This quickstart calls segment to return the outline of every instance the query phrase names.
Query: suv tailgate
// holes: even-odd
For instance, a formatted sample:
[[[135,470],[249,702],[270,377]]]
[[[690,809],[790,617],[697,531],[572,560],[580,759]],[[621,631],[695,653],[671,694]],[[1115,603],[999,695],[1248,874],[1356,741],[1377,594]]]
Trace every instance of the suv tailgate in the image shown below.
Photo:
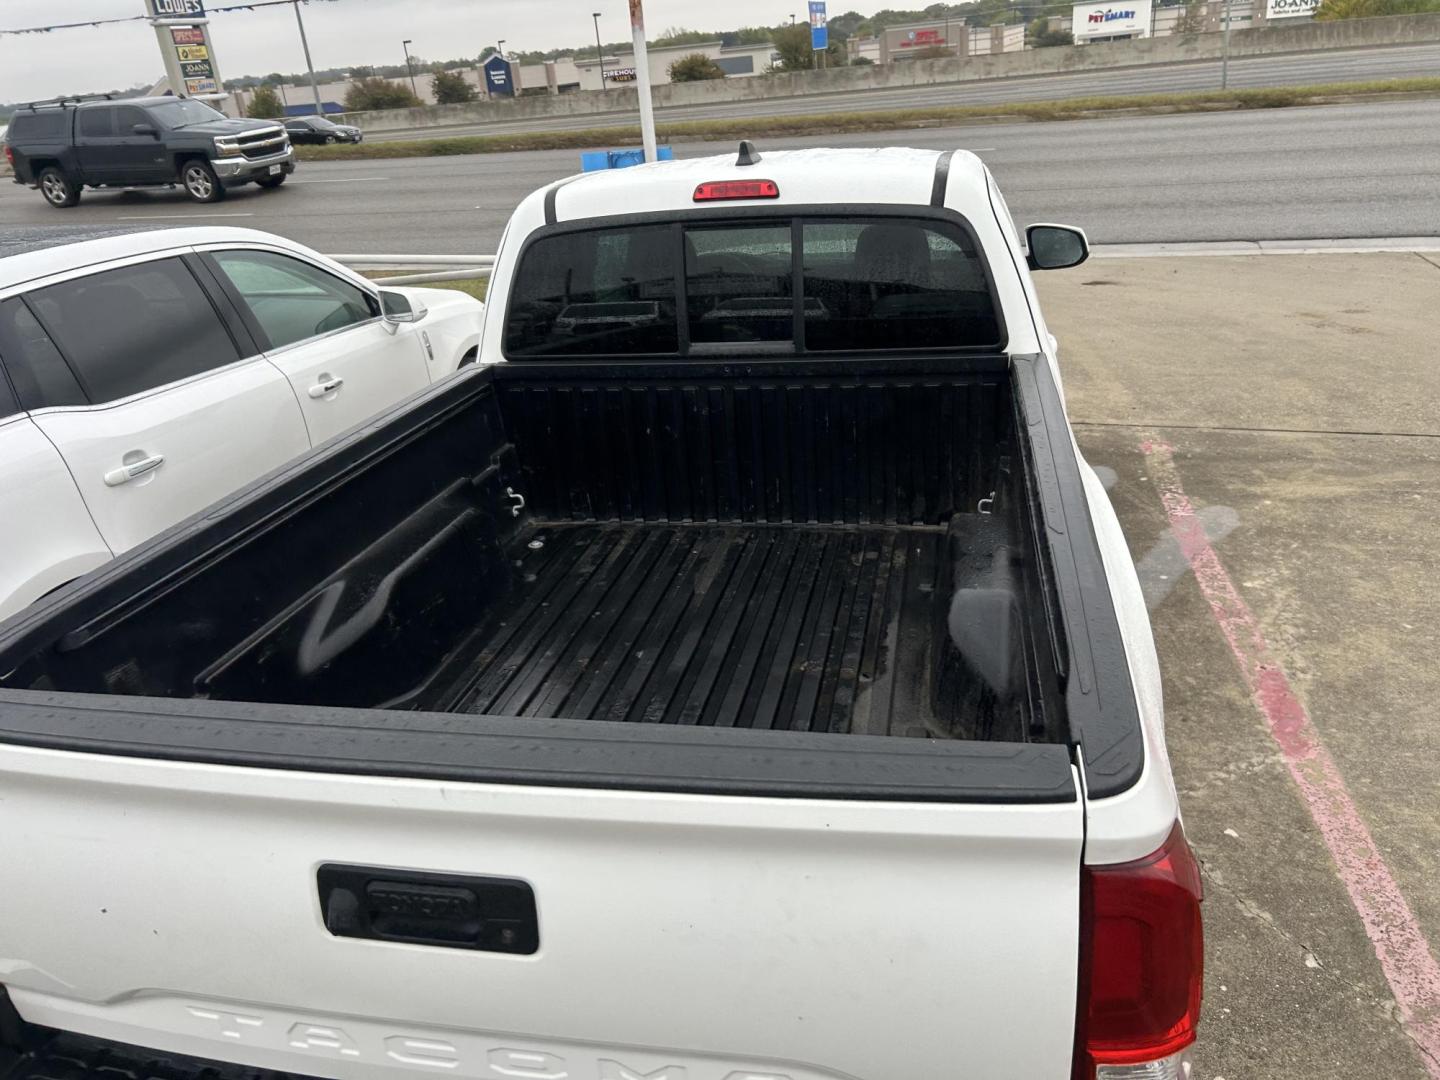
[[[545,1080],[815,1080],[1068,1075],[1074,1019],[1082,808],[1078,801],[1026,805],[860,802],[477,784],[234,767],[0,745],[0,857],[9,885],[0,895],[0,978],[26,1021],[167,1051],[312,1075],[372,1078],[435,1073]],[[324,865],[521,880],[533,890],[539,947],[527,954],[337,936],[327,928],[316,877]]]

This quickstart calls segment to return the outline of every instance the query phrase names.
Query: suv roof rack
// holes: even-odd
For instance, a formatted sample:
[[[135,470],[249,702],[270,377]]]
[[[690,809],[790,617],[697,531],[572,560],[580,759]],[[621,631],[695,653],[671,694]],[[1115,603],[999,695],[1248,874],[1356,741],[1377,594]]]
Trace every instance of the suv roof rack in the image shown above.
[[[23,103],[18,108],[36,110],[42,107],[63,107],[67,105],[78,104],[88,101],[101,100],[115,100],[115,96],[112,92],[102,94],[66,95],[42,101]]]

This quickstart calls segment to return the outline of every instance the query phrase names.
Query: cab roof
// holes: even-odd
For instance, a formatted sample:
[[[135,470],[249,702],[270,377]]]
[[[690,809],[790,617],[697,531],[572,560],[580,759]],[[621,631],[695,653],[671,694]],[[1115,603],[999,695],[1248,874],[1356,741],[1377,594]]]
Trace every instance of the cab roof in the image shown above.
[[[648,164],[617,170],[585,174],[554,185],[553,190],[554,221],[562,221],[653,211],[695,209],[694,191],[701,182],[736,180],[772,180],[778,187],[780,197],[712,204],[730,206],[827,204],[836,206],[878,204],[932,205],[940,175],[945,205],[969,216],[989,210],[987,172],[979,158],[964,149],[948,152],[902,148],[856,149],[762,150],[755,164],[739,165],[737,153]]]

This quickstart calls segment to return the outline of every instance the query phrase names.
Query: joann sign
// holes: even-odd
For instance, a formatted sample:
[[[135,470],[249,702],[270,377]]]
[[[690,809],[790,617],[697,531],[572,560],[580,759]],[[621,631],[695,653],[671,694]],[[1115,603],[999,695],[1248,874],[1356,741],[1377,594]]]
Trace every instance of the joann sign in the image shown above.
[[[204,0],[147,0],[147,6],[151,15],[157,18],[205,18]]]
[[[1267,0],[1267,20],[1282,18],[1309,16],[1313,15],[1319,6],[1319,0]]]

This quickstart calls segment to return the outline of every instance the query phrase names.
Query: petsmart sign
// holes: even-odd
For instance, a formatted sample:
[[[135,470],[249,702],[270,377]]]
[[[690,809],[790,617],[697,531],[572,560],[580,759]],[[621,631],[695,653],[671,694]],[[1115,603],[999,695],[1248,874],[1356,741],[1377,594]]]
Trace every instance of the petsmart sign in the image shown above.
[[[1072,32],[1077,41],[1099,38],[1122,37],[1148,37],[1150,33],[1152,13],[1152,0],[1119,0],[1113,3],[1087,3],[1075,4],[1072,9]]]

